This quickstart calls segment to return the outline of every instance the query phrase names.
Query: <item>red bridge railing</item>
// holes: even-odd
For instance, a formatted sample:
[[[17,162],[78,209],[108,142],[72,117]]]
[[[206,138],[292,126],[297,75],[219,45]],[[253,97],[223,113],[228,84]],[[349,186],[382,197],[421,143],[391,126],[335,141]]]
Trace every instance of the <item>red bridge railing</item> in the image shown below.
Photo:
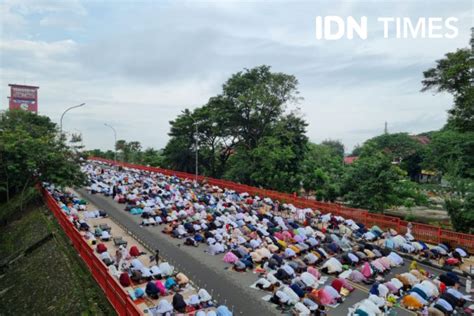
[[[124,289],[118,282],[117,279],[110,274],[106,265],[95,255],[93,250],[88,244],[66,215],[61,209],[57,202],[46,189],[41,188],[41,192],[46,205],[54,215],[62,228],[71,241],[74,247],[86,264],[95,280],[102,289],[110,303],[114,308],[118,315],[128,315],[126,316],[144,315],[136,306]]]
[[[246,192],[252,195],[258,195],[262,197],[268,197],[274,200],[278,200],[282,202],[289,203],[301,208],[310,208],[321,211],[323,213],[329,213],[351,219],[369,226],[376,225],[384,229],[392,228],[404,234],[409,223],[396,217],[379,214],[370,213],[366,210],[352,208],[336,203],[327,203],[311,200],[286,193],[271,190],[263,189],[237,183],[230,181],[212,178],[198,175],[197,179],[219,187],[231,189],[241,193]],[[435,226],[412,222],[412,232],[415,238],[425,242],[433,243],[448,242],[454,246],[459,246],[463,247],[472,253],[474,252],[474,235],[445,230]],[[160,173],[170,176],[175,176],[180,178],[195,179],[196,175],[188,173],[166,169],[146,166],[121,162],[95,157],[91,157],[88,159],[145,171]]]

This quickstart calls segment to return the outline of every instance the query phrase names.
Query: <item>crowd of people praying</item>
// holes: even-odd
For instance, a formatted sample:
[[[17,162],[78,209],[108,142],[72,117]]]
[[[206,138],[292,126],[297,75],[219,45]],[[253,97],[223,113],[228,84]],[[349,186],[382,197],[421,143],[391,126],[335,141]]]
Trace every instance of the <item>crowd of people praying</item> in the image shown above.
[[[52,185],[48,185],[47,189],[56,200],[63,211],[108,268],[109,271],[127,291],[131,299],[137,303],[144,299],[153,306],[146,309],[147,313],[152,316],[169,316],[179,314],[192,314],[198,316],[229,316],[233,314],[226,305],[214,306],[214,300],[206,289],[197,290],[190,284],[190,280],[184,273],[176,271],[174,267],[161,257],[158,251],[152,255],[145,252],[136,245],[127,246],[127,242],[120,237],[115,237],[109,225],[105,224],[90,226],[91,219],[107,218],[107,212],[87,209],[87,202],[73,193],[57,189]]]
[[[210,255],[222,254],[222,259],[238,272],[253,271],[258,273],[260,277],[253,286],[257,289],[268,292],[268,300],[280,309],[298,315],[326,315],[329,307],[333,307],[340,303],[355,290],[353,284],[362,284],[370,289],[368,298],[352,306],[349,315],[389,315],[395,305],[415,311],[421,315],[449,315],[460,312],[470,315],[474,311],[470,296],[462,293],[462,283],[458,275],[451,271],[435,275],[431,274],[415,261],[409,263],[401,255],[409,254],[426,263],[436,262],[452,268],[461,265],[470,255],[466,250],[446,243],[431,246],[415,239],[409,226],[405,235],[391,229],[385,231],[376,226],[370,228],[352,220],[329,214],[322,214],[317,210],[300,208],[263,197],[255,196],[185,179],[137,170],[110,167],[105,165],[89,162],[83,166],[83,171],[87,174],[90,184],[88,188],[92,194],[103,194],[124,205],[124,210],[141,217],[141,226],[153,226],[174,238],[182,239],[184,244],[191,247],[205,247],[205,251]],[[173,273],[157,265],[153,273],[166,277]],[[407,271],[390,276],[392,269],[405,266]],[[134,271],[143,267],[132,265]],[[165,282],[160,288],[169,289]],[[131,254],[124,253],[121,258]]]

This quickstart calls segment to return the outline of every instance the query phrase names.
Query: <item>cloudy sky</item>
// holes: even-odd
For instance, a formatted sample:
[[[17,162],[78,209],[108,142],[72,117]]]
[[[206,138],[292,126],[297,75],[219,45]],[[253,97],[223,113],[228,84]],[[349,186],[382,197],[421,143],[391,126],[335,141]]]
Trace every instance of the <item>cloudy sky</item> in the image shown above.
[[[308,135],[312,141],[318,142],[329,138],[344,141],[347,150],[368,138],[380,134],[387,120],[390,132],[402,131],[416,133],[440,128],[446,120],[446,111],[452,103],[450,96],[419,92],[422,71],[430,67],[447,52],[468,46],[473,19],[472,1],[299,1],[131,1],[0,0],[0,110],[7,109],[8,83],[39,85],[39,111],[58,122],[63,109],[86,101],[86,106],[68,113],[64,120],[64,130],[72,132],[82,131],[86,147],[108,149],[113,147],[113,133],[103,125],[107,123],[116,127],[119,138],[140,141],[144,146],[163,147],[168,139],[169,121],[184,109],[199,106],[221,91],[222,84],[232,73],[263,64],[270,65],[273,70],[295,75],[298,79],[300,94],[305,99],[298,105],[309,123]],[[408,17],[415,21],[419,18],[438,17],[456,17],[459,34],[453,39],[384,39],[382,27],[376,18],[387,17]],[[336,41],[317,40],[315,34],[315,16],[368,17],[368,39],[343,39]]]

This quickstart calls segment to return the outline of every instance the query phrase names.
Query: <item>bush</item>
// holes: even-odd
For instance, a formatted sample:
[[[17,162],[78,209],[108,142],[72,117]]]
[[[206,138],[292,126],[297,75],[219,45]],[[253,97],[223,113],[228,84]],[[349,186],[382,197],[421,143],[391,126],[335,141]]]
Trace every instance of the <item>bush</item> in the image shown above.
[[[466,233],[474,233],[474,194],[470,194],[463,199],[454,198],[448,199],[445,202],[446,208],[451,219],[452,224],[454,229],[459,232]]]

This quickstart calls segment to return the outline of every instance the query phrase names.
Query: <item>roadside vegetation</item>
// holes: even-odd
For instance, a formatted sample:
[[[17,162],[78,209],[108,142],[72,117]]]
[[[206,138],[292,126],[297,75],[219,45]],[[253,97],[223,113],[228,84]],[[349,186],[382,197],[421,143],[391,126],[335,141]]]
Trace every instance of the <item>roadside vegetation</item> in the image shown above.
[[[111,315],[116,314],[85,265],[52,215],[42,204],[40,199],[33,198],[25,201],[20,217],[16,216],[14,220],[8,220],[8,224],[0,226],[0,258],[2,258],[0,265],[1,280],[0,291],[0,306],[2,306],[2,314],[9,315],[17,315],[30,314],[33,306],[36,314],[71,315]],[[1,210],[6,205],[0,205]]]
[[[115,314],[107,299],[92,277],[89,271],[50,212],[45,207],[35,185],[42,182],[53,183],[58,186],[67,186],[82,185],[84,177],[80,170],[77,153],[66,145],[64,136],[60,134],[55,124],[47,117],[21,110],[3,112],[0,116],[0,284],[0,298],[1,314],[10,315],[37,314],[68,315],[111,315]]]

